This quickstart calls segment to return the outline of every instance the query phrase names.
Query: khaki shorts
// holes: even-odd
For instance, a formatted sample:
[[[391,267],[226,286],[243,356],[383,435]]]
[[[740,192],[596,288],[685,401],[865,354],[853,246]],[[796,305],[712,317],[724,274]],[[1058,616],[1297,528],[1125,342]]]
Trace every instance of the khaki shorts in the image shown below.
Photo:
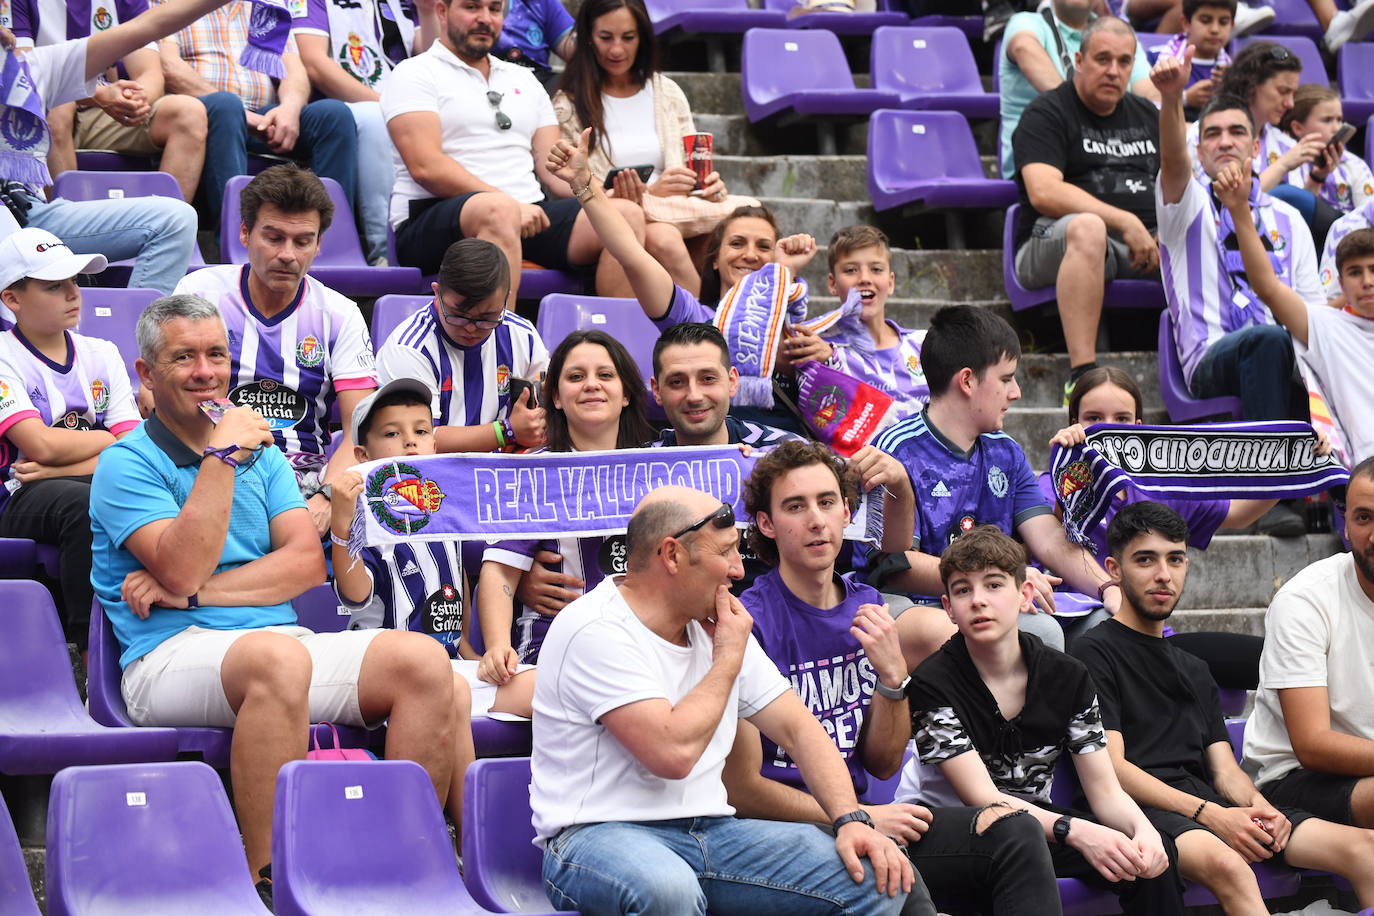
[[[1016,279],[1027,289],[1038,289],[1056,285],[1059,269],[1067,248],[1067,226],[1077,214],[1071,214],[1060,218],[1038,217],[1032,229],[1031,235],[1015,254],[1014,264]],[[1132,266],[1129,248],[1115,231],[1109,230],[1106,247],[1105,280],[1109,282],[1116,279],[1134,279],[1158,275],[1157,270],[1145,275]]]
[[[313,667],[308,700],[310,721],[369,727],[380,723],[364,723],[360,709],[357,686],[364,655],[370,643],[382,630],[364,630],[317,634],[298,626],[276,626],[246,630],[215,630],[192,626],[173,636],[128,666],[122,677],[122,690],[132,722],[141,726],[233,727],[236,716],[225,695],[220,673],[221,663],[234,641],[250,633],[269,631],[297,638],[309,652]]]
[[[126,154],[155,155],[162,150],[151,139],[151,123],[166,96],[161,96],[152,103],[149,117],[140,125],[126,125],[117,121],[100,108],[95,106],[77,111],[75,134],[76,148],[108,150]]]

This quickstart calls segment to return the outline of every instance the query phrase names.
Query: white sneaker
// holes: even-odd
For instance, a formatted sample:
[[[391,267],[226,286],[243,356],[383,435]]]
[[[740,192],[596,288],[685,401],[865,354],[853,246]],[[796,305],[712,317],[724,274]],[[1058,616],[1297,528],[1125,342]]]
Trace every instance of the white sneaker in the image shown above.
[[[1240,37],[1254,33],[1268,26],[1275,18],[1275,11],[1269,6],[1251,6],[1241,1],[1238,6],[1234,20],[1233,37]],[[1366,2],[1374,2],[1374,0],[1366,0]]]
[[[1332,20],[1323,38],[1323,42],[1329,52],[1334,54],[1341,46],[1350,41],[1361,41],[1374,30],[1374,0],[1364,0],[1351,10],[1339,12]]]

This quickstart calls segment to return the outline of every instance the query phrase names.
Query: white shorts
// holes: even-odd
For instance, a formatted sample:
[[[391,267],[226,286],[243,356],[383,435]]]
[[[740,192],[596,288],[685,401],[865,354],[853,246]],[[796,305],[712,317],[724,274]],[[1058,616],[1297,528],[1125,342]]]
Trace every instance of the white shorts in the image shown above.
[[[455,659],[451,662],[454,671],[462,675],[469,685],[472,696],[472,705],[471,714],[472,718],[487,717],[492,706],[496,701],[499,686],[480,680],[477,673],[481,661],[464,659]],[[517,668],[517,673],[535,669],[534,665],[520,664]]]
[[[236,716],[225,695],[220,670],[225,655],[236,640],[249,633],[269,631],[297,638],[308,651],[313,665],[308,700],[310,721],[365,727],[359,705],[357,685],[364,655],[370,643],[381,630],[364,630],[317,634],[298,626],[277,626],[244,630],[217,630],[191,626],[162,643],[124,669],[122,690],[131,721],[141,726],[234,727]]]

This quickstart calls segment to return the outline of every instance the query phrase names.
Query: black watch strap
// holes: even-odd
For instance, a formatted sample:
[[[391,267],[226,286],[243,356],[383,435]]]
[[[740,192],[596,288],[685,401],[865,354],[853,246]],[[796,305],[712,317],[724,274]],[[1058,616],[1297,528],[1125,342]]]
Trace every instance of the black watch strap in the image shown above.
[[[832,824],[832,830],[837,833],[842,826],[852,822],[859,822],[876,829],[874,824],[867,812],[860,808],[855,810],[836,819]]]
[[[1067,814],[1057,819],[1053,826],[1053,834],[1055,843],[1059,845],[1065,845],[1071,828],[1071,817]]]

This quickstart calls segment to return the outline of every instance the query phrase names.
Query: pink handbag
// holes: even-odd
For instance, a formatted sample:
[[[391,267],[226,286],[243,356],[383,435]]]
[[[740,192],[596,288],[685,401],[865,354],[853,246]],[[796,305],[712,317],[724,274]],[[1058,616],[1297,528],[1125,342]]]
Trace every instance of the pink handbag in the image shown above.
[[[376,756],[368,750],[363,748],[340,748],[340,741],[337,731],[333,723],[319,723],[328,727],[332,735],[333,741],[333,747],[327,748],[320,748],[318,731],[312,738],[312,748],[308,751],[306,756],[308,760],[326,761],[346,761],[377,760]]]

